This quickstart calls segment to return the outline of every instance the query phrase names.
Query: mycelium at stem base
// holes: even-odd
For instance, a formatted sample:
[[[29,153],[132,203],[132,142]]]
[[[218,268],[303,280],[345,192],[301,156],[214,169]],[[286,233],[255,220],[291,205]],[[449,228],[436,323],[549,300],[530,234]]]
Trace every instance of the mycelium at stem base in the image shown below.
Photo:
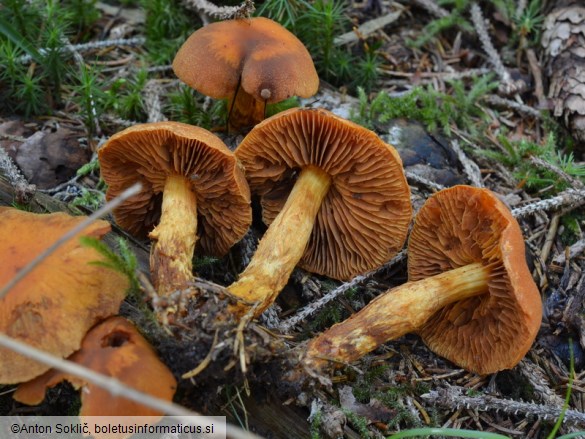
[[[163,193],[160,222],[148,235],[153,242],[151,249],[150,260],[151,272],[154,286],[160,296],[167,296],[177,289],[185,288],[188,282],[193,279],[192,266],[192,259],[197,238],[196,234],[197,228],[197,206],[196,197],[191,188],[187,178],[179,175],[169,175],[166,180]]]
[[[315,371],[322,371],[329,366],[348,364],[360,358],[384,343],[420,329],[438,310],[452,303],[488,292],[488,282],[491,269],[480,263],[473,263],[418,281],[410,282],[390,290],[379,296],[364,308],[346,320],[335,325],[309,342],[303,361],[306,367]]]
[[[283,208],[272,223],[260,242],[252,260],[248,266],[240,276],[238,281],[229,286],[228,290],[235,296],[249,303],[257,303],[254,314],[258,316],[273,302],[277,295],[285,286],[294,268],[302,256],[312,231],[316,216],[329,189],[331,182],[329,175],[315,166],[308,166],[303,168]],[[232,311],[237,314],[241,314],[248,310],[248,306],[236,305]]]

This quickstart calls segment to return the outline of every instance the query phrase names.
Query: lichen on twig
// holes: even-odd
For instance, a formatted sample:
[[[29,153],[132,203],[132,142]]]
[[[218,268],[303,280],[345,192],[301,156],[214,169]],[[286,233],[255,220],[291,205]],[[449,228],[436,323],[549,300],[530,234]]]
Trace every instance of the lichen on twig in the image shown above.
[[[465,396],[466,389],[460,387],[447,385],[449,386],[436,390],[430,391],[429,393],[421,395],[424,400],[433,405],[439,405],[455,410],[463,408],[474,409],[480,411],[499,411],[513,415],[519,415],[527,417],[536,417],[545,420],[551,420],[558,419],[562,410],[562,406],[551,406],[512,400],[504,399],[488,395],[474,396]],[[582,427],[585,426],[585,413],[574,410],[566,410],[564,414],[564,422]]]
[[[504,94],[509,95],[514,94],[521,90],[526,85],[521,81],[514,81],[509,72],[505,67],[498,52],[493,45],[490,37],[488,33],[483,14],[479,5],[474,2],[471,6],[471,18],[482,46],[487,55],[490,62],[501,81],[500,90]]]
[[[544,211],[557,210],[561,208],[566,209],[575,209],[585,204],[585,189],[567,189],[556,196],[545,200],[540,200],[512,210],[512,215],[517,218],[521,218],[539,212]]]
[[[135,38],[108,40],[97,41],[81,44],[73,45],[69,44],[61,48],[61,51],[66,52],[84,52],[98,49],[102,49],[114,47],[120,47],[124,46],[131,47],[140,46],[144,44],[146,40],[144,37],[133,37]],[[24,55],[18,58],[18,62],[25,64],[32,62],[32,57],[29,55]],[[45,55],[47,53],[47,49],[42,48],[38,50],[41,55]]]
[[[381,267],[368,273],[357,276],[326,294],[315,302],[309,304],[279,325],[278,329],[284,333],[287,333],[298,324],[306,320],[306,318],[312,315],[324,306],[350,289],[369,279],[373,276],[382,272],[392,266],[402,261],[406,256],[406,252],[402,251]]]
[[[143,90],[144,96],[144,102],[147,113],[147,122],[152,123],[157,122],[166,121],[169,119],[162,113],[162,106],[160,97],[163,93],[163,89],[157,80],[148,80]]]
[[[468,158],[464,151],[460,146],[458,140],[451,140],[451,146],[453,150],[456,154],[465,174],[473,185],[477,187],[483,187],[484,185],[481,176],[481,172],[477,164]]]
[[[36,186],[29,183],[13,161],[3,148],[0,145],[0,173],[6,176],[10,184],[14,189],[17,202],[25,205],[33,196],[36,190]]]
[[[237,18],[248,18],[255,10],[254,1],[250,0],[245,0],[238,6],[218,6],[207,0],[183,0],[183,4],[187,7],[203,13],[209,16],[222,20]]]

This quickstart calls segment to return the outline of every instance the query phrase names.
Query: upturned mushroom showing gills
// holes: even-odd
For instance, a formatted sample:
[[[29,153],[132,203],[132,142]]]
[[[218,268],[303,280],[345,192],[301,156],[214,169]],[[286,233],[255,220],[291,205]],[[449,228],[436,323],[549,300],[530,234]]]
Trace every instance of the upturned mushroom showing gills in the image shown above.
[[[117,313],[129,286],[128,279],[123,274],[95,263],[104,260],[103,256],[95,249],[81,245],[78,238],[82,236],[100,238],[111,230],[107,221],[95,221],[74,238],[65,242],[13,287],[0,300],[0,332],[25,343],[59,357],[67,357],[80,347],[82,340],[88,329],[102,319]],[[18,272],[70,230],[87,218],[75,217],[63,213],[37,214],[0,206],[0,287],[6,285]],[[50,367],[0,347],[0,384],[11,384],[29,380],[45,372]]]
[[[352,362],[384,343],[410,332],[418,333],[430,349],[466,370],[480,374],[487,374],[514,367],[531,347],[541,323],[542,309],[540,295],[526,264],[524,242],[519,225],[505,206],[488,190],[465,186],[456,186],[439,192],[427,200],[416,217],[408,245],[408,266],[409,282],[384,293],[354,315],[324,332],[309,342],[303,361],[307,368],[319,371],[333,364]]]
[[[258,124],[245,138],[235,152],[244,166],[251,190],[262,197],[264,221],[270,224],[250,263],[235,283],[228,287],[232,294],[256,305],[255,315],[259,314],[271,304],[287,282],[292,271],[297,264],[309,271],[344,280],[379,266],[396,254],[403,247],[411,217],[410,191],[403,172],[400,158],[394,148],[384,142],[373,132],[322,109],[291,109],[276,115]]]
[[[265,118],[265,108],[267,103],[274,103],[282,101],[293,96],[309,97],[317,92],[319,81],[311,56],[300,40],[279,24],[267,18],[257,17],[248,19],[229,20],[210,24],[194,32],[179,50],[173,62],[173,70],[178,77],[188,85],[201,93],[216,99],[228,99],[229,118],[228,129],[236,132],[249,129]]]
[[[193,277],[192,259],[196,243],[204,254],[222,255],[245,234],[251,222],[250,194],[247,183],[234,155],[219,138],[202,128],[175,122],[160,122],[133,126],[113,136],[98,152],[102,177],[108,185],[106,197],[110,200],[138,181],[142,184],[142,192],[127,200],[113,211],[117,224],[139,238],[149,236],[152,241],[150,264],[154,287],[163,296],[168,296],[175,290],[183,289]]]

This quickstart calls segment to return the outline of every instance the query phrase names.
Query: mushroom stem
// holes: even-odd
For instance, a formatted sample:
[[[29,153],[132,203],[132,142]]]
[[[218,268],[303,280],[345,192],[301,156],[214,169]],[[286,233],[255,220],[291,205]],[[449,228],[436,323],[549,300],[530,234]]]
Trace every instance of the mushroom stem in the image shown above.
[[[160,222],[148,235],[153,242],[151,247],[150,262],[151,275],[153,280],[153,284],[159,294],[163,296],[168,296],[175,290],[185,288],[187,283],[193,278],[192,268],[192,260],[196,241],[197,221],[197,204],[196,197],[187,178],[179,175],[169,175],[166,180],[163,193]]]
[[[438,311],[445,306],[458,301],[486,293],[491,269],[480,263],[473,263],[422,280],[410,282],[389,290],[376,298],[361,310],[344,321],[335,325],[309,342],[303,363],[316,370],[320,370],[328,366],[330,362],[341,363],[351,363],[386,342],[418,330]]]
[[[262,100],[258,100],[244,90],[240,84],[233,98],[228,100],[228,107],[229,111],[228,122],[228,132],[232,133],[236,133],[253,128],[257,124],[265,118],[266,101]]]
[[[261,241],[249,265],[242,273],[237,281],[227,288],[235,296],[247,302],[258,304],[255,312],[256,316],[262,313],[275,299],[278,294],[285,286],[292,271],[302,256],[310,237],[317,214],[331,184],[331,179],[327,173],[314,166],[306,166],[301,172],[283,208],[271,224]],[[245,312],[249,308],[240,302],[232,312],[239,314]]]

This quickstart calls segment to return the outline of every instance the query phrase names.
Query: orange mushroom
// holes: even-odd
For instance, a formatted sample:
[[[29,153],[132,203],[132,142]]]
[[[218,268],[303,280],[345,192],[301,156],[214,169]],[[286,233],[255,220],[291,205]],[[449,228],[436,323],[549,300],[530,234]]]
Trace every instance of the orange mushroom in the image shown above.
[[[129,286],[128,279],[120,273],[93,263],[104,259],[96,250],[81,245],[76,238],[64,243],[0,299],[0,332],[59,357],[66,357],[78,349],[87,330],[100,320],[117,313]],[[63,213],[37,214],[0,206],[0,285],[4,285],[20,270],[72,228],[85,219],[85,217],[73,217]],[[7,384],[27,381],[45,372],[49,367],[8,350],[0,347],[0,383]],[[95,221],[77,236],[103,237],[111,228],[106,221]]]
[[[542,306],[539,292],[526,265],[523,238],[519,225],[501,201],[489,190],[465,186],[456,186],[439,192],[427,200],[417,215],[408,245],[408,269],[410,281],[379,296],[364,308],[345,321],[335,325],[309,342],[303,361],[307,367],[318,370],[326,368],[331,362],[346,363],[354,361],[387,341],[397,338],[409,332],[418,332],[430,349],[468,371],[486,374],[513,367],[521,360],[533,343],[541,322]]]
[[[252,260],[236,282],[227,288],[232,294],[248,302],[257,304],[256,316],[270,305],[284,286],[297,263],[307,270],[338,279],[347,279],[381,265],[397,253],[403,246],[411,216],[410,191],[402,170],[401,161],[395,149],[384,142],[373,132],[321,109],[291,109],[276,115],[258,124],[245,138],[235,152],[244,166],[251,189],[262,196],[264,221],[271,224],[260,242]],[[240,303],[239,312],[245,311],[246,306]]]
[[[121,317],[111,317],[90,330],[85,337],[80,350],[74,353],[69,359],[94,371],[116,379],[137,390],[171,402],[176,389],[176,381],[172,373],[159,359],[152,347],[140,334],[131,322]],[[31,381],[21,384],[13,395],[14,399],[28,405],[38,405],[44,399],[46,390],[67,379],[76,389],[84,389],[81,393],[81,407],[79,416],[90,425],[89,431],[94,431],[92,416],[146,416],[151,417],[150,422],[157,423],[164,414],[158,411],[120,396],[113,395],[107,391],[78,377],[52,369]],[[98,439],[102,437],[110,439],[131,437],[131,434],[121,434],[115,437],[108,433],[103,435],[93,435]]]
[[[319,80],[310,55],[302,43],[291,33],[279,24],[267,18],[257,18],[230,20],[210,24],[193,33],[179,50],[173,62],[174,72],[180,79],[191,87],[206,95],[216,99],[228,99],[229,116],[228,125],[229,130],[240,131],[250,128],[265,118],[265,107],[267,103],[279,102],[293,96],[309,97],[317,92]]]
[[[108,185],[107,200],[111,199],[136,182],[140,182],[143,189],[139,194],[129,199],[114,210],[115,221],[123,228],[138,237],[149,236],[152,241],[150,264],[154,285],[160,295],[167,296],[176,290],[185,288],[192,277],[192,260],[198,236],[200,250],[207,254],[222,255],[245,234],[251,222],[250,194],[247,183],[234,155],[217,136],[204,129],[176,122],[159,122],[133,126],[114,135],[98,152],[102,177]]]

